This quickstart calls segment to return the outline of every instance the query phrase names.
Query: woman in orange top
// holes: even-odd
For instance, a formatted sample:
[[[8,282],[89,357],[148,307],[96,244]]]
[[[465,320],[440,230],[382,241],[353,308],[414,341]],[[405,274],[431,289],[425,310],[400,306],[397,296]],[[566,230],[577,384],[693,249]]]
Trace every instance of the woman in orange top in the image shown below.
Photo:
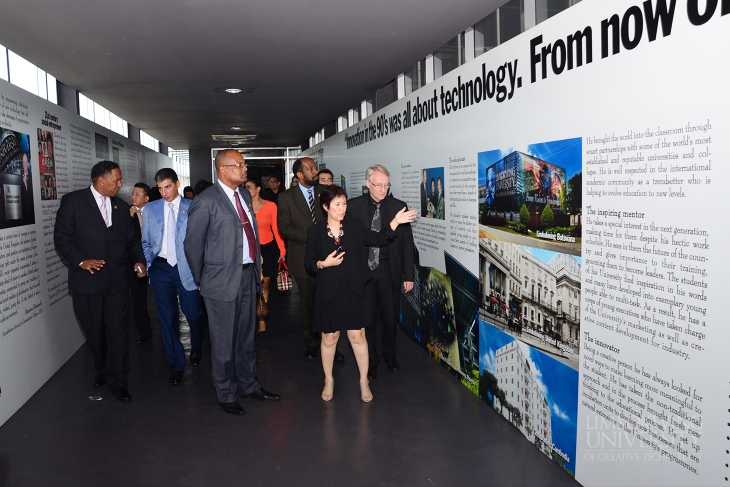
[[[270,201],[265,200],[261,195],[261,181],[249,179],[244,186],[251,193],[254,212],[257,221],[261,248],[263,281],[262,280],[262,293],[266,302],[268,302],[270,281],[278,272],[278,262],[285,260],[286,250],[284,242],[279,232],[277,220],[278,214],[277,205]],[[257,334],[262,337],[266,331],[266,322],[264,318],[259,318]]]

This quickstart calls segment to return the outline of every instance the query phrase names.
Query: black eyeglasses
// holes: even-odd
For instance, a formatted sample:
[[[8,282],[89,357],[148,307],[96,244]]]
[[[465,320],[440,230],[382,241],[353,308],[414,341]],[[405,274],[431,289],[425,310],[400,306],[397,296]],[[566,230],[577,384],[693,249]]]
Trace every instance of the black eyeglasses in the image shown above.
[[[389,189],[391,188],[391,183],[383,184],[376,184],[371,181],[368,180],[369,183],[378,190]]]

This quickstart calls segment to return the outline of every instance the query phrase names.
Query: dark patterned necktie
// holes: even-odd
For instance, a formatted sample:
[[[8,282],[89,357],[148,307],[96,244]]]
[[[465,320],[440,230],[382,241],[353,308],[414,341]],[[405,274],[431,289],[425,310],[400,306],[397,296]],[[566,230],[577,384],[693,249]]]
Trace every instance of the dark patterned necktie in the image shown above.
[[[311,187],[308,191],[308,202],[311,215],[311,216],[313,223],[316,223],[315,209],[314,202],[313,190]]]
[[[379,261],[380,247],[370,247],[369,250],[368,265],[371,271],[378,267]],[[380,207],[380,203],[375,203],[376,209],[374,213],[371,225],[371,230],[378,232],[380,232],[381,228]]]
[[[242,206],[238,192],[239,191],[234,191],[237,211],[242,224],[244,228],[244,232],[246,236],[248,244],[249,256],[252,261],[256,263],[256,241],[252,225],[247,215]]]

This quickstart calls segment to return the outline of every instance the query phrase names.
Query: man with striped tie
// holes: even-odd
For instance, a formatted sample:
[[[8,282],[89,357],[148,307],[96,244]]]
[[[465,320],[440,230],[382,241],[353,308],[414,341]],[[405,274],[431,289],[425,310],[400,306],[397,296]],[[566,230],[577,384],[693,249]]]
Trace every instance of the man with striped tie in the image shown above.
[[[319,174],[315,163],[310,157],[301,157],[294,162],[292,168],[293,174],[300,180],[298,185],[283,192],[279,195],[278,222],[279,230],[283,237],[288,240],[288,252],[287,256],[289,271],[296,281],[300,299],[300,311],[302,318],[302,331],[306,349],[304,358],[312,360],[316,358],[320,343],[320,335],[313,332],[314,292],[314,277],[307,272],[304,265],[304,258],[307,239],[307,229],[314,224],[324,220],[324,213],[320,203],[319,196],[321,189],[319,185]],[[344,356],[340,352],[336,352],[335,360],[344,360]]]

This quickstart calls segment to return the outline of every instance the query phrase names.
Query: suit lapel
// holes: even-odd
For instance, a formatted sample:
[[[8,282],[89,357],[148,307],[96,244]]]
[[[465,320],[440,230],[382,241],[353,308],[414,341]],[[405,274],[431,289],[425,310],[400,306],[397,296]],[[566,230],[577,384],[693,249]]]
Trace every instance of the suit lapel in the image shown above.
[[[179,232],[183,225],[182,224],[187,215],[188,210],[191,203],[191,201],[185,198],[181,198],[180,204],[176,221],[176,237],[178,232]]]
[[[95,214],[94,220],[106,227],[106,224],[102,215],[100,209],[94,196],[90,188],[86,188],[86,202],[89,207],[89,211],[93,214]]]

